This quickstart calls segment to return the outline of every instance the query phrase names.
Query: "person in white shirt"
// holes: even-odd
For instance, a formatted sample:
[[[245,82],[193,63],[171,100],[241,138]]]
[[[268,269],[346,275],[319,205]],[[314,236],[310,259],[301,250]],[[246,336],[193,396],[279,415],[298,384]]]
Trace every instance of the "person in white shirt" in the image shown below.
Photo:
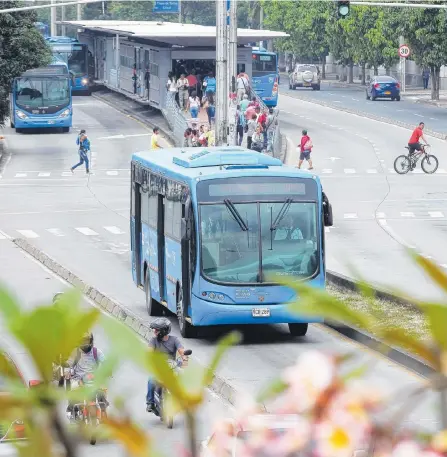
[[[181,110],[185,110],[186,112],[188,101],[188,97],[189,93],[188,90],[189,84],[188,80],[185,76],[185,74],[181,74],[181,75],[177,82],[177,87],[179,95],[179,105]]]
[[[242,100],[244,96],[247,92],[249,83],[247,77],[243,74],[239,74],[237,77],[237,98],[238,102]]]
[[[200,100],[197,94],[194,90],[189,98],[189,108],[191,116],[191,118],[195,119],[199,117],[198,116],[200,108]]]
[[[168,93],[168,97],[172,99],[174,103],[175,101],[175,95],[177,91],[177,88],[175,78],[173,73],[169,72],[167,81],[166,86]]]

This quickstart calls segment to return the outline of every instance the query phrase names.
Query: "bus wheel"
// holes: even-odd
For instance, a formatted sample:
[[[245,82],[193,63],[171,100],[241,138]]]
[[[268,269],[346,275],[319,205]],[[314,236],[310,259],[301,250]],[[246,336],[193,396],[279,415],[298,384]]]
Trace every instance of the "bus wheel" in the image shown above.
[[[70,128],[68,127],[63,127],[62,130],[63,133],[68,133],[70,130]]]
[[[179,327],[182,337],[187,338],[195,338],[197,335],[197,328],[192,325],[186,320],[186,316],[184,315],[183,302],[183,294],[181,288],[179,288],[177,299],[177,314],[179,322]]]
[[[159,316],[163,315],[163,309],[161,305],[152,298],[150,284],[149,279],[149,275],[147,272],[145,279],[145,299],[147,311],[150,316]]]
[[[308,324],[306,323],[289,323],[288,325],[291,335],[296,336],[305,336],[307,332],[308,328]]]

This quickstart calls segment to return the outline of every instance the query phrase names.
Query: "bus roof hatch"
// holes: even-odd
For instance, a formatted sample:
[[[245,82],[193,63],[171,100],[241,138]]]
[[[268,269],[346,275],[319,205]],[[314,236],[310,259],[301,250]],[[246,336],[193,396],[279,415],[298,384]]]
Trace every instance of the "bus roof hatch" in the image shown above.
[[[172,158],[174,163],[185,168],[195,168],[217,166],[239,165],[242,166],[282,166],[282,162],[278,159],[272,157],[255,151],[251,151],[246,149],[233,147],[225,148],[210,149],[204,148],[195,153],[187,156],[176,156]]]

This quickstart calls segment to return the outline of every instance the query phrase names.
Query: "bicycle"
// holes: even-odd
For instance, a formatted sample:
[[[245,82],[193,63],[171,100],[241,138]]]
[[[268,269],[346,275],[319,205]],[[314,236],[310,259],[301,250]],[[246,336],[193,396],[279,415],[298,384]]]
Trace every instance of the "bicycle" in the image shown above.
[[[394,167],[395,171],[399,174],[405,174],[414,169],[417,163],[422,156],[424,156],[421,161],[421,167],[423,171],[427,174],[431,174],[435,173],[438,167],[438,161],[437,157],[428,153],[426,149],[430,150],[430,145],[421,146],[421,151],[416,151],[412,154],[405,155],[401,155],[396,158],[394,162]],[[409,145],[404,147],[409,151],[410,151]]]

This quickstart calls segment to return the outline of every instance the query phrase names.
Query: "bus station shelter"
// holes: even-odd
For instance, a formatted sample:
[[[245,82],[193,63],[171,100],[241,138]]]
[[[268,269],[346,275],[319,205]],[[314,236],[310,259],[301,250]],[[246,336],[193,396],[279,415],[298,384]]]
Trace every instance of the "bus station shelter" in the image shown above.
[[[166,83],[169,72],[181,68],[215,68],[216,50],[216,26],[147,21],[61,21],[60,24],[76,28],[78,32],[78,38],[81,43],[87,43],[95,61],[95,79],[110,89],[134,96],[159,109],[165,107],[166,93]],[[238,71],[244,71],[251,78],[252,60],[252,46],[256,42],[289,36],[287,33],[267,30],[238,29]]]

